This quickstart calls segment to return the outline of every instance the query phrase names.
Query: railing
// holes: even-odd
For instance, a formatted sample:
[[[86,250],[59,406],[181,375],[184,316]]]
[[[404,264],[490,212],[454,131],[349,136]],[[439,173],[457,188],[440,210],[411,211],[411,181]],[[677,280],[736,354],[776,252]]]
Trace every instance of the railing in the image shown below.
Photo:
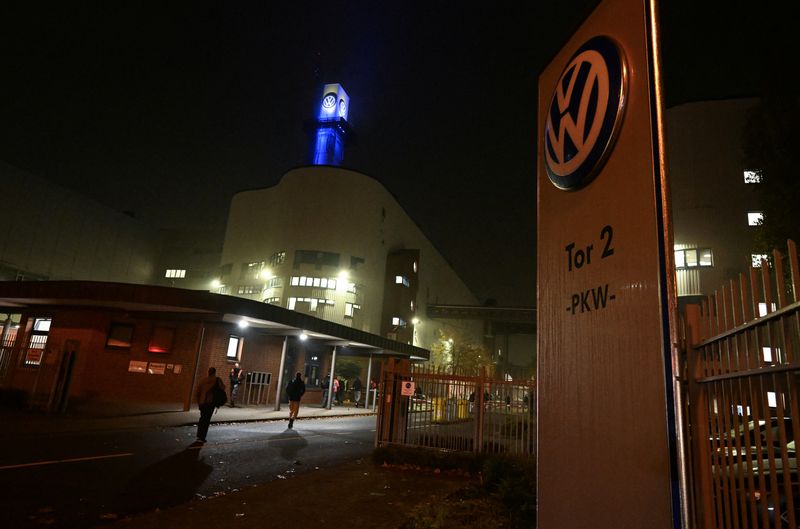
[[[382,384],[387,390],[381,404],[379,424],[388,424],[382,419],[390,415],[392,424],[379,430],[378,445],[392,444],[471,452],[497,453],[529,456],[535,453],[535,387],[532,380],[517,381],[501,380],[488,376],[484,369],[478,374],[453,374],[440,369],[433,369],[419,366],[409,368],[384,370]],[[401,385],[411,381],[415,387],[412,395],[403,395]]]
[[[688,404],[694,522],[703,529],[797,528],[800,523],[800,488],[798,481],[795,441],[800,435],[800,407],[798,401],[798,388],[800,340],[800,271],[795,243],[789,241],[787,259],[777,250],[773,252],[772,271],[765,259],[759,269],[751,269],[748,277],[743,274],[713,294],[700,306],[686,307],[686,326],[690,346],[687,353]],[[784,259],[789,261],[789,279],[784,274]]]

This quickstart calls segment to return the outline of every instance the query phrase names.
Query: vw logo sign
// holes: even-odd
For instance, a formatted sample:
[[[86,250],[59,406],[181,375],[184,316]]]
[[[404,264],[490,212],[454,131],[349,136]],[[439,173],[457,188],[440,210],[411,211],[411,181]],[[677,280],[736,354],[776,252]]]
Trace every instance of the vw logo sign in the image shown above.
[[[571,58],[562,73],[555,88],[549,108],[544,130],[544,152],[546,172],[553,185],[563,190],[575,190],[589,183],[600,170],[613,145],[624,113],[626,97],[626,64],[620,48],[609,37],[599,36],[591,39],[582,45]]]
[[[330,93],[325,95],[322,102],[322,106],[327,109],[331,109],[336,105],[337,99],[336,94]]]
[[[343,117],[346,112],[346,104],[344,100],[340,98],[339,103],[339,112]]]

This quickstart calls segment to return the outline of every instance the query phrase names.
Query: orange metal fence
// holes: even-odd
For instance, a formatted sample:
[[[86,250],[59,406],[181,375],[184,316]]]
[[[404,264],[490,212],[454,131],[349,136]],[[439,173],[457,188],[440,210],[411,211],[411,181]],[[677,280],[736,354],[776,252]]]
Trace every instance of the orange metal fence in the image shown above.
[[[515,381],[498,379],[487,375],[485,369],[476,374],[455,373],[423,366],[406,366],[391,364],[382,375],[383,396],[379,412],[383,418],[392,417],[389,421],[379,419],[379,425],[387,425],[378,431],[377,445],[399,444],[411,446],[460,451],[494,453],[529,456],[535,454],[535,388],[533,380]],[[402,395],[402,384],[412,381],[414,389],[411,395]]]
[[[770,264],[765,260],[747,276],[743,274],[716,292],[700,305],[686,308],[688,402],[686,413],[691,443],[690,449],[693,517],[696,525],[705,529],[800,528],[800,489],[798,482],[795,441],[800,433],[800,409],[798,405],[798,377],[800,373],[800,274],[796,245],[789,240],[787,256],[776,250]]]

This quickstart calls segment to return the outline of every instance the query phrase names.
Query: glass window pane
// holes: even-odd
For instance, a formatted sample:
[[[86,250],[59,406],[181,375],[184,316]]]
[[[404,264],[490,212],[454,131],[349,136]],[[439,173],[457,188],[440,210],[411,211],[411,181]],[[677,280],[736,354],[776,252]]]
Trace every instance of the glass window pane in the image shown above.
[[[713,266],[713,254],[711,249],[706,248],[699,250],[699,265],[703,267],[709,267]]]
[[[674,252],[675,256],[675,266],[678,268],[682,268],[686,266],[685,264],[685,260],[684,251],[682,250],[678,250]]]
[[[686,261],[685,267],[694,267],[698,266],[698,262],[697,251],[696,249],[688,249],[684,250],[685,254],[685,263]]]

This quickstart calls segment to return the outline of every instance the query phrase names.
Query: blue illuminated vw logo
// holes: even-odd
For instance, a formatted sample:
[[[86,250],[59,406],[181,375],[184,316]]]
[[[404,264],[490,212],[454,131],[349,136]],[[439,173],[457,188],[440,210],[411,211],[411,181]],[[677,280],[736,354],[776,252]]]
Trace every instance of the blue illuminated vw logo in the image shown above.
[[[344,116],[346,112],[346,104],[344,100],[340,98],[339,103],[339,114],[342,116]]]
[[[614,142],[624,112],[626,96],[626,67],[623,55],[617,45],[609,37],[599,36],[591,39],[578,49],[562,72],[554,91],[545,124],[544,135],[544,153],[546,170],[549,178],[556,187],[565,190],[573,190],[588,184],[600,170]]]
[[[337,99],[335,94],[331,93],[326,95],[325,95],[322,102],[322,106],[327,109],[330,109],[335,107]]]

